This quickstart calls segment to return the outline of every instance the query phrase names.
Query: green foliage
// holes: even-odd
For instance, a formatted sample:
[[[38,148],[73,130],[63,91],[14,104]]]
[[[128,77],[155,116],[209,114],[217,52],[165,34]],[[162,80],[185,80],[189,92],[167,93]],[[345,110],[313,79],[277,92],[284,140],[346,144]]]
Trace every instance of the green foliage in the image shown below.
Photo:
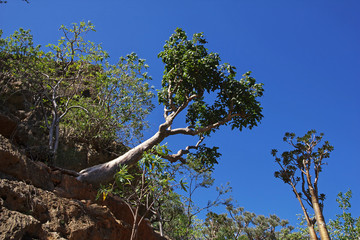
[[[211,147],[213,148],[208,147],[203,144],[201,145],[200,145],[195,153],[189,153],[187,157],[187,162],[189,162],[191,166],[191,168],[198,172],[209,171],[213,171],[214,169],[214,165],[218,164],[217,158],[218,159],[221,155],[222,154],[218,152],[219,147]]]
[[[115,179],[114,183],[107,186],[102,186],[98,192],[97,197],[98,200],[102,195],[104,201],[110,192],[123,198],[128,206],[134,218],[132,229],[132,235],[131,239],[136,239],[136,236],[138,227],[144,218],[151,212],[157,216],[157,221],[161,223],[160,205],[170,198],[168,196],[174,196],[173,191],[174,173],[170,172],[170,166],[160,155],[167,154],[168,150],[166,146],[160,146],[158,145],[153,147],[150,151],[145,152],[142,159],[137,164],[135,169],[132,173],[127,165],[119,166],[119,169],[115,175]]]
[[[106,148],[111,142],[116,140],[126,144],[133,143],[134,139],[142,139],[143,129],[148,126],[145,120],[146,117],[153,107],[151,100],[153,96],[147,81],[151,79],[144,70],[148,68],[143,59],[139,59],[135,53],[120,58],[117,64],[113,65],[106,61],[108,54],[102,50],[101,46],[89,41],[83,39],[82,35],[90,31],[95,31],[94,27],[90,22],[86,24],[82,21],[79,25],[73,24],[72,28],[68,28],[61,26],[64,36],[59,41],[58,45],[49,45],[56,56],[60,56],[62,62],[64,57],[66,62],[77,60],[76,63],[91,63],[91,68],[87,76],[82,75],[82,81],[83,87],[79,95],[75,100],[77,104],[80,103],[89,111],[86,112],[79,108],[72,112],[65,121],[66,125],[75,128],[71,135],[77,139],[90,144],[98,148]],[[74,51],[74,45],[76,45],[78,50]]]
[[[298,222],[296,229],[296,232],[293,234],[297,236],[301,237],[303,237],[298,239],[310,239],[310,236],[309,231],[305,217],[301,214],[297,214],[297,218]],[[318,231],[317,225],[316,223],[314,227],[315,231]],[[314,216],[312,214],[308,215],[312,218],[314,218]]]
[[[360,217],[356,218],[353,218],[351,213],[349,212],[351,207],[350,200],[352,196],[352,191],[348,190],[344,195],[341,191],[338,195],[338,198],[335,200],[339,203],[339,208],[343,211],[342,214],[336,215],[337,216],[336,220],[330,220],[329,225],[330,234],[333,239],[346,240],[354,240],[359,239],[360,235]]]
[[[202,207],[197,206],[194,197],[195,192],[202,188],[208,188],[212,186],[214,182],[210,169],[205,169],[199,170],[202,164],[200,160],[194,159],[187,164],[170,164],[162,157],[168,155],[170,152],[166,145],[156,145],[150,150],[144,153],[142,158],[138,163],[136,167],[120,166],[118,171],[115,175],[115,179],[114,183],[106,186],[102,186],[98,192],[98,199],[106,199],[109,193],[115,194],[123,198],[131,207],[139,210],[140,218],[147,217],[152,221],[154,227],[162,231],[165,235],[169,236],[173,239],[202,239],[201,229],[203,228],[202,222],[196,216],[201,212],[223,203],[222,197],[232,189],[227,186],[217,188],[218,194],[217,198]]]
[[[76,130],[71,135],[77,139],[79,139],[83,142],[86,141],[94,146],[101,144],[98,148],[104,149],[113,141],[121,142],[126,145],[136,143],[142,139],[143,132],[148,126],[145,119],[152,109],[153,105],[151,101],[153,94],[147,81],[151,79],[144,70],[148,67],[143,59],[139,59],[135,52],[119,59],[121,60],[115,65],[105,64],[103,70],[95,74],[96,81],[94,85],[89,84],[86,90],[90,92],[90,98],[84,98],[78,99],[90,111],[86,112],[79,110],[73,111],[66,120],[66,125],[75,126]]]
[[[323,202],[325,199],[325,194],[318,194],[317,191],[317,184],[320,172],[322,172],[322,167],[326,164],[325,159],[330,157],[330,152],[335,148],[328,143],[326,140],[322,146],[317,146],[321,141],[323,137],[323,133],[316,135],[316,130],[310,130],[302,137],[298,137],[295,139],[295,133],[286,133],[283,140],[291,145],[295,149],[290,151],[284,151],[281,155],[281,157],[277,157],[278,150],[274,149],[270,152],[275,158],[275,160],[279,165],[281,169],[273,174],[275,177],[281,179],[284,183],[292,185],[294,189],[300,181],[301,185],[299,195],[312,207],[311,196],[309,186],[315,189],[317,196],[316,196],[320,201],[320,206],[323,207]],[[312,175],[314,179],[310,181]],[[309,172],[313,169],[313,173]]]
[[[170,193],[172,194],[167,195],[167,199],[161,203],[159,210],[161,214],[161,218],[163,221],[163,230],[164,234],[172,239],[176,240],[197,239],[202,239],[201,236],[202,222],[197,216],[193,216],[189,220],[189,214],[186,207],[184,203],[183,195],[181,195],[175,192]],[[154,222],[153,225],[156,229],[159,229],[159,222]]]
[[[69,28],[63,25],[59,28],[63,35],[57,44],[48,44],[44,50],[39,46],[34,46],[31,31],[21,29],[5,39],[0,40],[2,75],[1,73],[0,93],[5,97],[16,92],[24,94],[32,109],[42,112],[44,125],[49,131],[49,148],[56,151],[59,138],[60,124],[67,139],[74,139],[100,150],[106,150],[115,139],[129,145],[142,138],[143,130],[149,126],[145,119],[153,107],[151,100],[153,96],[151,89],[147,81],[151,79],[145,71],[148,67],[143,60],[133,53],[121,58],[117,64],[113,65],[108,62],[108,53],[102,49],[101,45],[85,40],[84,36],[96,30],[91,22],[82,22],[78,24],[72,24]]]
[[[25,91],[32,87],[31,81],[26,78],[24,78],[29,76],[31,69],[35,68],[38,62],[38,60],[40,45],[34,46],[33,40],[33,36],[30,34],[30,30],[25,30],[21,28],[19,30],[14,32],[13,34],[6,38],[0,38],[0,64],[1,71],[0,75],[1,79],[0,86],[0,93],[1,97],[6,99],[10,95],[19,92],[19,88]],[[15,81],[23,77],[22,81]],[[2,36],[2,30],[0,33],[0,37]]]
[[[161,211],[163,214],[163,219],[165,220],[163,228],[165,233],[173,239],[203,239],[202,230],[204,226],[202,222],[197,218],[198,214],[204,211],[223,204],[226,200],[222,199],[231,191],[231,187],[227,185],[216,188],[217,195],[213,200],[209,200],[205,206],[199,206],[195,200],[199,190],[212,187],[214,183],[214,179],[212,176],[212,169],[205,169],[199,170],[199,166],[203,165],[198,159],[193,159],[187,164],[171,165],[177,170],[175,170],[179,177],[177,179],[177,191],[161,205]],[[170,219],[172,221],[165,221]],[[176,190],[176,185],[174,187]]]
[[[6,38],[5,39],[1,38],[0,43],[2,57],[7,56],[5,55],[11,56],[14,58],[21,58],[24,56],[36,56],[40,48],[40,45],[34,46],[33,40],[33,36],[30,34],[30,30],[25,30],[21,28],[17,31],[16,31],[10,36]],[[0,34],[1,32],[0,37],[2,37],[2,35],[3,31],[1,29]]]
[[[235,230],[233,220],[227,217],[227,214],[218,214],[213,212],[209,212],[206,216],[207,216],[204,223],[204,228],[203,233],[206,237],[206,239],[234,239]]]
[[[130,172],[129,166],[124,165],[119,167],[119,169],[115,175],[115,182],[109,186],[115,194],[127,199],[135,206],[140,204],[144,204],[145,198],[150,196],[159,200],[164,197],[164,192],[168,193],[172,191],[171,184],[175,180],[173,174],[169,172],[169,164],[161,157],[150,152],[154,152],[163,153],[167,151],[166,146],[156,146],[151,151],[144,153],[143,157],[136,167],[134,172]],[[134,197],[129,197],[129,192],[131,192]],[[141,193],[141,197],[136,195]],[[105,187],[105,189],[109,189],[109,187]]]
[[[95,31],[95,26],[90,22],[80,22],[80,24],[73,23],[71,27],[69,28],[63,25],[61,25],[59,30],[63,32],[63,36],[59,39],[57,44],[48,44],[47,47],[51,50],[46,54],[50,56],[50,59],[56,62],[68,63],[69,66],[75,62],[77,62],[74,68],[77,69],[82,66],[80,64],[86,64],[90,63],[94,64],[99,63],[103,61],[108,57],[108,53],[102,49],[100,44],[96,45],[96,44],[90,41],[85,41],[84,36],[85,35],[92,31]]]
[[[250,72],[246,73],[243,78],[239,81],[235,79],[236,76],[235,67],[228,64],[220,64],[220,58],[218,54],[209,52],[205,47],[206,41],[202,33],[197,33],[193,35],[193,39],[189,40],[183,30],[177,28],[174,33],[165,44],[164,50],[158,55],[165,64],[165,69],[162,82],[162,88],[158,92],[158,100],[170,111],[174,111],[188,104],[189,100],[193,100],[186,115],[186,122],[197,128],[203,128],[223,121],[227,122],[231,120],[231,127],[241,129],[245,127],[253,128],[262,118],[260,103],[255,98],[262,96],[263,92],[262,84],[255,83],[255,79],[250,76]],[[205,94],[216,93],[216,98],[214,103],[210,105],[205,101]],[[208,135],[211,131],[206,131],[204,135]],[[210,129],[215,132],[216,127]]]
[[[235,208],[231,202],[227,202],[227,213],[218,214],[213,212],[208,212],[204,225],[203,234],[206,239],[215,239],[219,240],[226,239],[297,239],[293,233],[290,232],[295,228],[288,225],[288,220],[282,220],[274,214],[267,217],[246,211],[240,207]],[[280,231],[276,231],[276,228],[280,228]]]

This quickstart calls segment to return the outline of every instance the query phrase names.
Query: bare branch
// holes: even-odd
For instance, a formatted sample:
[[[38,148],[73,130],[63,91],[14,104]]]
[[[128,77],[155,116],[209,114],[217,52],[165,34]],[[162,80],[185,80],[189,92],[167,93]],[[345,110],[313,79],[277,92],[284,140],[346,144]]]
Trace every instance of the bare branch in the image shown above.
[[[170,135],[182,134],[187,135],[192,135],[192,136],[207,132],[222,125],[223,125],[232,120],[232,118],[236,117],[237,116],[241,116],[241,114],[229,114],[226,118],[221,121],[214,123],[202,128],[199,128],[195,130],[191,127],[189,126],[185,128],[179,128],[171,130],[169,134]]]
[[[202,135],[201,137],[197,143],[193,146],[188,146],[184,149],[181,149],[175,154],[163,156],[160,156],[170,161],[171,162],[181,161],[184,165],[186,162],[186,161],[183,157],[183,155],[189,153],[191,149],[197,149],[202,141],[204,140],[204,137]]]
[[[75,108],[79,108],[83,110],[87,113],[88,113],[88,110],[85,108],[81,106],[75,105],[76,106],[72,106],[66,109],[64,113],[60,115],[62,116],[59,117],[59,121],[60,120],[67,114],[69,110]]]
[[[301,174],[302,182],[302,191],[308,200],[311,200],[311,197],[308,193],[305,188],[305,184],[304,173]],[[311,204],[307,201],[310,206],[312,206],[312,204]]]
[[[172,81],[169,81],[168,92],[169,105],[172,110],[172,111],[176,111],[176,108],[174,104],[173,103],[173,98],[172,96],[177,89],[177,84],[174,89],[175,90],[171,90],[172,86]]]

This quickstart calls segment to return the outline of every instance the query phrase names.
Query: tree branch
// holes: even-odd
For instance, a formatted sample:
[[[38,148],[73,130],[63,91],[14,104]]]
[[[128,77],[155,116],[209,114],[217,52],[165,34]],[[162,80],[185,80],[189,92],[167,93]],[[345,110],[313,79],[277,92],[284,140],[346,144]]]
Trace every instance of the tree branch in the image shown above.
[[[311,197],[308,193],[305,188],[305,184],[304,173],[301,173],[302,183],[302,191],[306,197],[308,199],[304,199],[309,205],[310,206],[312,207],[311,198]]]
[[[59,120],[60,120],[67,114],[69,110],[75,108],[79,108],[83,110],[88,113],[88,110],[85,108],[81,106],[75,105],[76,106],[71,106],[65,110],[66,111],[62,114],[61,115],[59,118]]]
[[[199,140],[196,144],[197,145],[191,146],[187,146],[185,149],[181,149],[175,154],[163,156],[160,157],[164,157],[162,158],[166,159],[173,163],[173,162],[180,161],[184,164],[186,163],[186,161],[182,156],[185,154],[190,153],[188,152],[192,149],[197,149],[202,141],[204,140],[204,137],[202,135]]]
[[[241,114],[229,114],[224,120],[216,122],[205,127],[196,129],[197,130],[191,129],[194,128],[189,126],[185,128],[179,128],[171,130],[170,129],[169,135],[174,135],[181,134],[188,135],[192,135],[192,136],[207,132],[222,125],[223,125],[232,120],[232,118],[236,117],[237,116],[241,116]]]

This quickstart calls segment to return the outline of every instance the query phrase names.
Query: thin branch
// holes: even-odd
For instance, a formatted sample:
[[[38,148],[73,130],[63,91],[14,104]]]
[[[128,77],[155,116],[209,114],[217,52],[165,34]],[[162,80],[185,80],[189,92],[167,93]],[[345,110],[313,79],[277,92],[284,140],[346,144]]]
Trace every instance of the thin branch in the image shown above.
[[[308,193],[305,188],[305,182],[304,175],[302,172],[301,176],[302,180],[302,191],[306,197],[307,199],[302,198],[310,205],[308,206],[311,206],[312,208],[311,197]]]
[[[75,105],[76,106],[72,106],[66,109],[64,113],[59,117],[59,121],[60,120],[67,114],[69,110],[75,108],[79,108],[83,110],[87,113],[88,113],[88,110],[85,108],[81,106]]]
[[[193,146],[187,146],[185,149],[181,149],[175,154],[163,156],[160,157],[164,157],[162,158],[166,159],[173,163],[173,162],[180,161],[184,164],[186,163],[186,161],[182,156],[185,154],[189,153],[191,149],[197,149],[202,141],[204,140],[204,137],[202,135],[201,137],[197,143]]]
[[[178,85],[175,85],[174,90],[171,90],[172,86],[172,82],[170,79],[168,89],[168,96],[169,102],[168,102],[170,107],[172,111],[176,111],[176,108],[174,104],[173,105],[173,100],[172,96],[174,92],[176,92]]]
[[[192,135],[192,136],[207,132],[222,125],[223,125],[232,120],[232,118],[236,117],[237,116],[241,116],[241,114],[239,113],[237,114],[229,114],[224,120],[214,123],[202,128],[199,128],[195,130],[191,127],[189,126],[185,128],[180,128],[174,129],[169,132],[169,135],[183,134],[186,135]]]

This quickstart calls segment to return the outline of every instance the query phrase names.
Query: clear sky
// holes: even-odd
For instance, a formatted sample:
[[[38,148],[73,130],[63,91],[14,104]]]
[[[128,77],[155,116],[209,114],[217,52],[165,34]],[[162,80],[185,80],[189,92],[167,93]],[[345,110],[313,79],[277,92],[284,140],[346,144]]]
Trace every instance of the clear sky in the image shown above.
[[[207,144],[219,146],[222,156],[215,170],[216,185],[228,182],[233,186],[233,196],[246,210],[265,215],[275,213],[295,224],[296,214],[302,211],[289,186],[272,176],[277,167],[269,152],[273,147],[284,151],[289,147],[281,140],[286,131],[294,132],[298,135],[304,135],[307,130],[314,129],[325,133],[325,137],[335,148],[320,177],[319,189],[327,195],[325,203],[325,216],[327,220],[339,213],[335,199],[338,192],[353,189],[352,212],[355,216],[360,216],[360,161],[359,157],[360,141],[360,97],[359,93],[360,61],[360,0],[354,0],[190,0],[177,1],[167,0],[97,1],[71,0],[54,1],[48,0],[34,0],[28,3],[18,0],[8,0],[8,4],[0,4],[0,27],[7,36],[20,27],[31,29],[37,44],[55,43],[60,36],[59,26],[89,20],[96,26],[97,32],[90,36],[92,41],[103,44],[103,48],[109,52],[113,60],[134,51],[150,65],[149,72],[153,79],[152,84],[159,88],[162,76],[163,66],[157,55],[176,27],[182,27],[189,35],[203,31],[209,43],[207,46],[210,51],[218,52],[223,60],[237,67],[240,76],[250,70],[258,82],[264,83],[265,93],[261,100],[264,117],[260,125],[250,131],[237,132],[224,128],[207,140]],[[153,128],[147,132],[147,136],[156,131],[158,125],[162,120],[161,109],[157,108],[149,119]],[[214,191],[198,194],[199,199],[206,200],[214,195]],[[174,146],[181,142],[174,140]]]

